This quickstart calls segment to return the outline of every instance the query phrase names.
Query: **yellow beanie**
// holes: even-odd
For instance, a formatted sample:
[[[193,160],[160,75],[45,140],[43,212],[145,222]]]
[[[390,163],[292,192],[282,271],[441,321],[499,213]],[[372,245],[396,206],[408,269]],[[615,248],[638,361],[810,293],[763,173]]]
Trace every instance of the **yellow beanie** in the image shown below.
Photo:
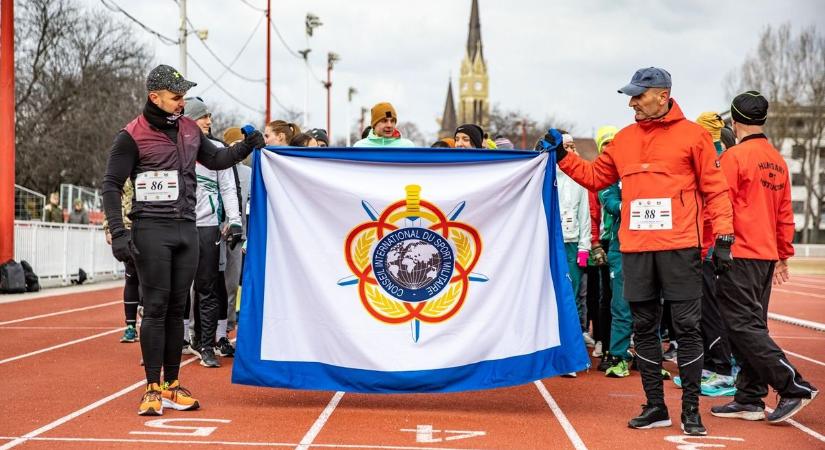
[[[616,126],[608,125],[607,126],[603,126],[598,129],[596,134],[595,141],[597,145],[598,152],[601,153],[603,150],[605,145],[614,139],[619,130]]]
[[[710,133],[714,141],[720,141],[721,137],[721,131],[725,124],[723,120],[717,112],[703,112],[697,118],[696,122]]]
[[[394,108],[390,103],[386,102],[381,102],[372,107],[371,112],[371,125],[374,127],[380,121],[385,118],[392,118],[397,120],[397,116],[396,112]]]
[[[235,142],[244,139],[243,135],[240,128],[236,127],[230,127],[224,131],[223,138],[224,142],[230,145]]]

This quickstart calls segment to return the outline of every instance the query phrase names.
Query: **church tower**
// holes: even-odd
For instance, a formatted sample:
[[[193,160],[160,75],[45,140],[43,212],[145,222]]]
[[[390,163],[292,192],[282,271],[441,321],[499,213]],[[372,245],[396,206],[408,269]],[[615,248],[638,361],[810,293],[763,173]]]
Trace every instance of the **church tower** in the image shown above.
[[[486,130],[489,124],[490,105],[489,100],[489,80],[486,62],[483,55],[480,26],[478,0],[472,0],[471,12],[466,53],[461,65],[459,84],[459,99],[458,120],[459,124],[468,123],[478,124]]]
[[[452,87],[452,81],[450,77],[448,84],[447,96],[443,113],[441,119],[441,128],[438,134],[439,139],[446,137],[453,137],[456,129],[458,125],[456,121],[457,120]]]

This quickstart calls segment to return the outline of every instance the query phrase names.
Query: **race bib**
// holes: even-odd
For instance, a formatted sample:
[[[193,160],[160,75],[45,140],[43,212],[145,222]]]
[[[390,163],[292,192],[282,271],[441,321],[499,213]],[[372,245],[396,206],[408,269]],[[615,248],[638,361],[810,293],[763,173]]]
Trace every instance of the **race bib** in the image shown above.
[[[576,231],[575,224],[576,218],[572,211],[568,210],[563,210],[561,214],[561,220],[563,231],[568,234]]]
[[[671,198],[659,198],[657,199],[641,199],[633,200],[630,204],[630,219],[629,230],[672,230],[672,219]]]
[[[135,190],[136,200],[143,202],[172,201],[177,200],[179,194],[178,179],[178,170],[170,170],[168,171],[154,171],[144,172],[137,175],[135,181]]]

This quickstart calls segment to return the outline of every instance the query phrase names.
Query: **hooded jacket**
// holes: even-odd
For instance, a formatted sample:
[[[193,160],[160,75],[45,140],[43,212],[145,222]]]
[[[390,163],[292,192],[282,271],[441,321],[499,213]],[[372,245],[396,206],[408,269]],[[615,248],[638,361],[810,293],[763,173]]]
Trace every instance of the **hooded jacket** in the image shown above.
[[[411,141],[401,137],[400,130],[396,129],[392,137],[388,138],[376,136],[373,130],[371,130],[366,138],[358,141],[352,147],[389,147],[412,148],[417,146]]]
[[[621,225],[619,232],[621,251],[625,253],[672,250],[701,247],[703,207],[707,207],[715,235],[733,234],[733,221],[731,203],[727,195],[728,188],[709,133],[697,124],[687,120],[676,102],[671,99],[670,109],[663,117],[654,120],[640,121],[621,130],[612,142],[594,162],[590,163],[574,154],[569,154],[559,162],[559,167],[575,181],[590,190],[600,190],[619,180],[622,182]],[[630,230],[631,208],[632,202],[645,199],[670,202],[670,228]]]
[[[561,171],[557,169],[557,181],[563,236],[564,243],[577,243],[578,250],[590,251],[591,247],[591,221],[587,190],[582,187]]]

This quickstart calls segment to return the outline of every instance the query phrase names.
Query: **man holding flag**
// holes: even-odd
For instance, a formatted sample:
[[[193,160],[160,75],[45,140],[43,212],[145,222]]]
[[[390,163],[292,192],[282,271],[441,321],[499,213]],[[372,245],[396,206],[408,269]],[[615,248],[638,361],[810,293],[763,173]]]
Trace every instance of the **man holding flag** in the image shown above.
[[[630,420],[627,426],[642,429],[671,426],[671,421],[665,404],[661,377],[662,349],[658,333],[663,301],[670,303],[674,325],[680,340],[678,351],[679,370],[683,385],[681,424],[684,433],[690,435],[706,435],[698,409],[699,386],[703,361],[702,340],[699,328],[702,292],[700,248],[702,240],[700,223],[704,207],[708,209],[716,239],[716,270],[727,271],[731,263],[730,248],[733,242],[732,209],[727,193],[727,185],[709,134],[697,124],[686,120],[679,106],[671,97],[671,76],[665,69],[651,67],[637,70],[630,83],[617,91],[630,96],[629,106],[634,109],[636,122],[617,133],[611,145],[591,163],[564,149],[560,133],[553,129],[544,137],[543,148],[556,151],[559,167],[573,179],[589,190],[600,190],[619,180],[622,184],[620,247],[625,280],[624,296],[629,302],[633,318],[637,356],[647,401],[640,415]]]

